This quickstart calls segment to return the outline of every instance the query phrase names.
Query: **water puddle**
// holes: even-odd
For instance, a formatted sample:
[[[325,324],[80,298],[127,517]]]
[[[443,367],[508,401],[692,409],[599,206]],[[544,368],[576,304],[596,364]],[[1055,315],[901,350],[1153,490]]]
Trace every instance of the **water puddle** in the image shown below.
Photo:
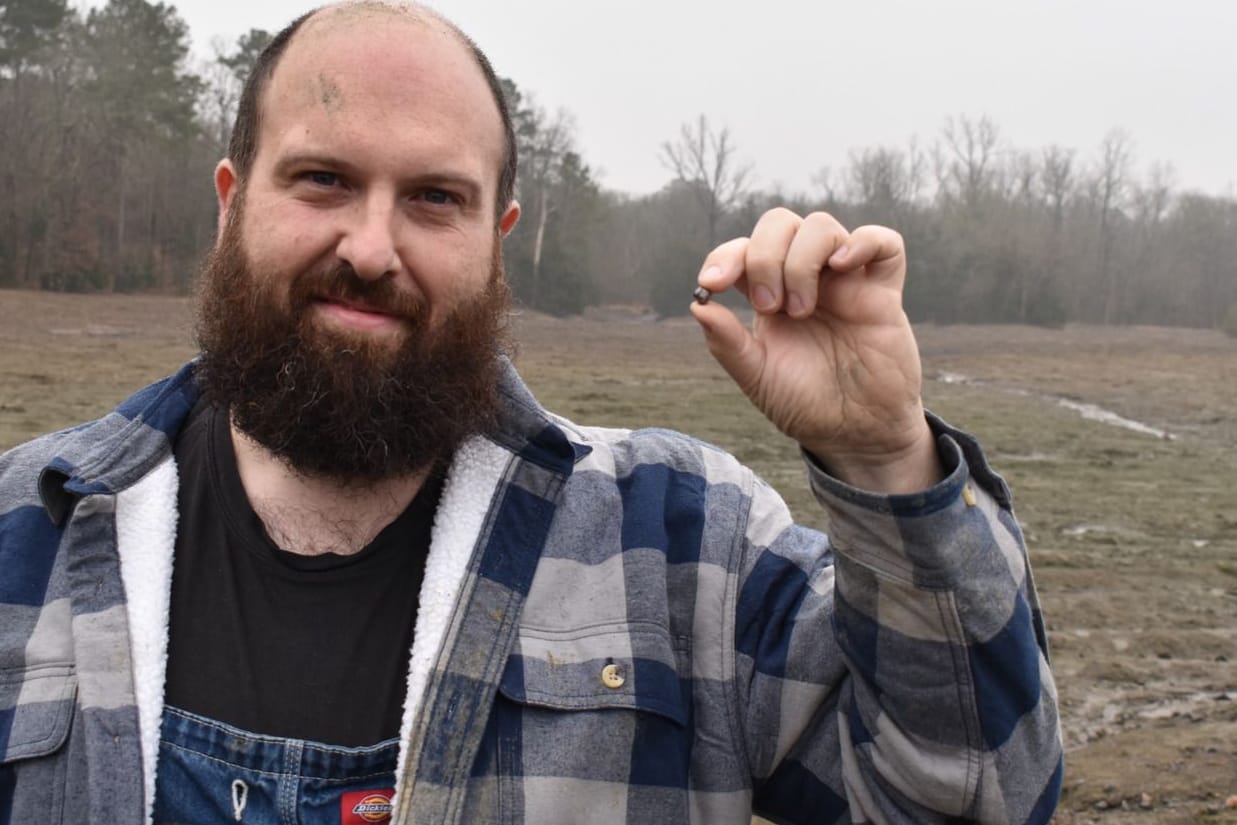
[[[1111,528],[1105,525],[1099,524],[1080,524],[1074,526],[1062,529],[1062,534],[1067,536],[1076,537],[1087,535],[1089,533],[1098,533],[1100,534],[1112,532]]]
[[[1111,411],[1092,404],[1072,401],[1068,399],[1058,398],[1055,402],[1060,406],[1075,411],[1085,419],[1103,423],[1159,438],[1171,441],[1174,437],[1171,433],[1131,419],[1125,418]]]
[[[1051,402],[1077,413],[1085,419],[1166,440],[1175,440],[1176,436],[1168,431],[1125,417],[1097,405],[1049,395],[1038,395],[1022,388],[1010,387],[996,387],[1001,391],[1007,394],[1022,396],[1034,396]],[[968,384],[994,386],[960,373],[941,371],[934,376],[935,380],[948,385]]]
[[[1140,531],[1123,526],[1092,523],[1081,523],[1075,525],[1064,527],[1059,531],[1061,535],[1073,538],[1084,538],[1105,543],[1111,543],[1123,541],[1138,541],[1146,538],[1146,534]]]
[[[133,330],[129,328],[102,324],[89,324],[84,327],[64,328],[48,328],[47,332],[52,335],[63,336],[98,336],[105,337],[128,336],[133,334]]]
[[[1029,453],[999,453],[998,456],[1002,463],[1012,462],[1029,463],[1039,463],[1055,461],[1060,457],[1050,454],[1038,451],[1034,451]]]

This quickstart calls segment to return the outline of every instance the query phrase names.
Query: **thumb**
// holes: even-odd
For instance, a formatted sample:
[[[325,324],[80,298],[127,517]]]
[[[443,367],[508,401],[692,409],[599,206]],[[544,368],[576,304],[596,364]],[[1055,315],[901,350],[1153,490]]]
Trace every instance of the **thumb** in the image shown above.
[[[746,395],[752,397],[763,369],[765,357],[764,347],[750,332],[731,310],[717,303],[702,304],[696,303],[690,307],[693,316],[702,329],[710,352]]]

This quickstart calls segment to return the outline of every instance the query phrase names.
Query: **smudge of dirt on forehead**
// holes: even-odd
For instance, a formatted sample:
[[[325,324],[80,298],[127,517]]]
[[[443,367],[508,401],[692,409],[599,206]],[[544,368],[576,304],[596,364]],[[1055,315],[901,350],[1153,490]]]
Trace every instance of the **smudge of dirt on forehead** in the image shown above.
[[[344,97],[343,92],[339,85],[324,72],[320,72],[317,76],[317,98],[328,113],[334,114],[342,110],[344,103]]]

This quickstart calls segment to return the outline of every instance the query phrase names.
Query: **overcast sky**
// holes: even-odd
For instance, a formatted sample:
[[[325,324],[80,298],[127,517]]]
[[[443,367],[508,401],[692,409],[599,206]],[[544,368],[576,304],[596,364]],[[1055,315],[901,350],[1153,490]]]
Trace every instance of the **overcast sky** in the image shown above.
[[[1030,150],[1054,143],[1077,149],[1088,160],[1107,131],[1123,127],[1134,139],[1138,176],[1155,160],[1173,164],[1178,188],[1237,196],[1237,3],[1230,0],[775,0],[688,0],[627,0],[621,3],[574,0],[437,0],[431,4],[461,26],[487,52],[499,73],[511,78],[549,110],[567,109],[575,118],[580,149],[606,186],[639,194],[657,189],[670,178],[658,159],[659,144],[677,135],[681,123],[702,113],[731,130],[743,158],[755,165],[758,184],[798,192],[813,192],[812,176],[823,167],[843,167],[850,149],[873,144],[901,145],[914,135],[924,147],[936,138],[947,115],[990,116],[1011,146]],[[231,43],[251,26],[274,31],[316,3],[295,0],[169,0],[189,23],[199,54],[208,55],[213,37]]]

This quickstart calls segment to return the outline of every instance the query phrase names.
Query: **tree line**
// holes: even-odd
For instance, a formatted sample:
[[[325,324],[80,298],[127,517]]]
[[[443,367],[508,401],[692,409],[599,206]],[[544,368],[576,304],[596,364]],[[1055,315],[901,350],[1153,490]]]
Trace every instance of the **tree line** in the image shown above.
[[[653,194],[629,195],[603,187],[579,147],[569,111],[548,112],[509,78],[503,82],[514,116],[520,151],[518,193],[525,217],[504,248],[508,275],[518,300],[526,307],[566,315],[596,304],[642,305],[663,316],[684,313],[701,258],[717,241],[746,232],[762,212],[775,205],[832,212],[847,226],[877,221],[900,229],[912,254],[906,301],[912,319],[942,323],[973,322],[1148,324],[1217,327],[1237,298],[1237,200],[1179,190],[1169,166],[1155,163],[1141,172],[1131,135],[1115,129],[1090,151],[1058,146],[1016,148],[987,117],[951,116],[930,141],[857,148],[839,165],[818,171],[812,193],[792,194],[753,186],[755,167],[745,161],[729,130],[699,114],[660,147],[667,183]],[[0,18],[0,287],[85,291],[188,291],[215,231],[212,165],[223,155],[243,80],[270,34],[255,28],[206,59],[192,57],[188,28],[172,4],[118,0],[88,11],[74,10],[66,0],[5,0]]]

